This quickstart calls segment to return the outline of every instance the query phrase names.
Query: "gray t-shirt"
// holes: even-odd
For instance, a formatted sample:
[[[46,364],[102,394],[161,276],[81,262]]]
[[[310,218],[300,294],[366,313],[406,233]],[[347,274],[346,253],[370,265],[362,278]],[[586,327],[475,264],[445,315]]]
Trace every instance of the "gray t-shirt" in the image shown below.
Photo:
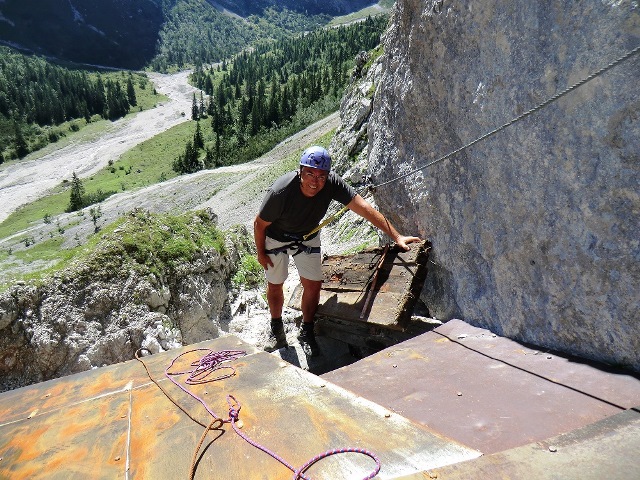
[[[346,206],[358,193],[335,173],[330,172],[323,188],[314,197],[307,197],[301,192],[299,171],[293,171],[279,177],[268,190],[260,208],[259,215],[261,219],[267,222],[272,222],[266,229],[267,236],[283,242],[300,239],[316,227],[322,220],[332,200],[336,200]]]

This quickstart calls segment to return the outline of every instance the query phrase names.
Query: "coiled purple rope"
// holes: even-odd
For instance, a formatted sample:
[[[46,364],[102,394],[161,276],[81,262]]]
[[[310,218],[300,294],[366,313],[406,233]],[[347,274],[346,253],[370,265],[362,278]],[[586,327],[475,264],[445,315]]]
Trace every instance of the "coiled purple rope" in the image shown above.
[[[373,471],[362,479],[369,480],[373,478],[379,473],[381,466],[379,458],[373,453],[361,448],[351,448],[333,449],[316,456],[297,469],[291,465],[285,460],[274,452],[256,442],[243,433],[236,424],[239,419],[241,405],[233,395],[227,395],[227,402],[229,406],[229,416],[227,420],[223,420],[210,409],[205,401],[190,391],[172,377],[183,375],[188,375],[184,382],[188,385],[202,384],[219,380],[233,376],[236,372],[235,367],[221,364],[245,356],[246,352],[238,350],[226,350],[215,352],[209,349],[200,348],[185,352],[175,357],[165,371],[165,375],[179,388],[203,405],[209,414],[216,420],[220,420],[224,423],[230,423],[235,432],[248,443],[269,455],[295,473],[292,480],[311,480],[302,474],[320,460],[332,455],[347,453],[356,453],[365,455],[373,459],[376,465]],[[199,360],[191,363],[192,369],[176,372],[169,371],[182,356],[198,351],[204,351],[208,352]],[[213,377],[213,373],[220,370],[230,370],[230,372]]]
[[[189,385],[201,384],[228,378],[234,375],[236,371],[234,366],[228,365],[221,365],[225,362],[239,358],[247,354],[246,352],[238,350],[226,350],[215,352],[209,349],[200,348],[184,352],[173,359],[169,366],[165,370],[165,374],[170,381],[183,391],[202,404],[209,414],[216,419],[220,418],[210,409],[204,400],[190,391],[172,377],[189,374],[184,382]],[[207,353],[198,361],[192,362],[191,366],[195,368],[184,371],[176,372],[170,371],[174,364],[183,356],[198,351],[206,351]],[[212,377],[213,373],[220,370],[230,370],[230,373],[221,374],[214,378]],[[229,423],[228,419],[225,423]]]

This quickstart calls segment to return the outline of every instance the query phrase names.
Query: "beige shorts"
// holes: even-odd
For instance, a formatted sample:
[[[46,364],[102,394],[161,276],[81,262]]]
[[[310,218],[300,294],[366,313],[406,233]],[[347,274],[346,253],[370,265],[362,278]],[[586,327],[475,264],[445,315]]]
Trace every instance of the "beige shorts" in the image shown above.
[[[322,274],[322,257],[321,253],[307,253],[303,252],[293,256],[293,258],[300,277],[315,281],[321,281],[323,277]],[[282,284],[287,279],[288,273],[289,258],[296,250],[294,246],[290,250],[281,253],[268,255],[274,266],[269,266],[265,273],[268,282],[274,284]],[[269,237],[266,237],[265,244],[265,249],[269,250],[287,245],[292,242],[280,242]],[[320,235],[315,236],[317,237],[304,242],[303,245],[311,247],[321,247],[321,242]]]

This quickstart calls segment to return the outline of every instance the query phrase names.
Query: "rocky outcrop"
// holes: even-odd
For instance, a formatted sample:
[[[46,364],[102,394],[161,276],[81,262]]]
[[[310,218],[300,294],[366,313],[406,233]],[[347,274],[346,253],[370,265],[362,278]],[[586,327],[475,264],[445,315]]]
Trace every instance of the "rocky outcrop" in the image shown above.
[[[352,184],[356,186],[367,184],[368,126],[373,107],[373,100],[376,88],[382,75],[382,65],[379,54],[383,51],[379,48],[372,53],[368,52],[360,52],[355,60],[355,67],[351,82],[342,99],[340,107],[340,125],[336,131],[329,148],[334,161],[334,169]]]
[[[636,1],[544,2],[493,0],[474,2],[399,0],[384,42],[383,74],[376,89],[369,126],[369,172],[376,184],[410,174],[375,191],[379,207],[404,231],[427,237],[433,244],[429,276],[422,296],[433,315],[441,319],[456,317],[514,339],[640,370],[640,337],[638,333],[640,273],[638,227],[640,212],[640,109],[637,86],[640,70],[639,54],[519,122],[427,169],[411,172],[495,129],[611,62],[640,44],[640,10]]]
[[[215,230],[216,216],[206,212],[187,213],[183,229],[172,222],[164,224],[159,216],[149,221],[147,212],[135,211],[112,232],[105,234],[93,251],[40,283],[17,285],[0,295],[0,391],[131,359],[139,348],[145,348],[154,353],[219,336],[221,324],[229,321],[229,287],[232,275],[236,272],[240,254],[251,247],[247,231],[229,232],[223,237],[219,234],[220,246],[211,245],[210,238],[200,238]],[[147,228],[151,249],[145,252],[133,234],[142,231]],[[156,242],[152,237],[159,229],[175,237],[175,244]],[[192,240],[196,250],[188,255],[190,245],[186,239]]]

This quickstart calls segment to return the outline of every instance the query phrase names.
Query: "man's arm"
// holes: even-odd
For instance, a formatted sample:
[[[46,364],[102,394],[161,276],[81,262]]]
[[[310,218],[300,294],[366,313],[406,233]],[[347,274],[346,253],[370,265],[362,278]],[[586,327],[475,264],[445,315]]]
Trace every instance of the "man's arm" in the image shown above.
[[[386,218],[386,217],[365,200],[358,194],[347,205],[348,208],[365,219],[388,235],[397,245],[405,250],[409,250],[408,244],[421,241],[420,237],[407,236],[401,235],[395,228]]]
[[[268,255],[265,253],[266,229],[272,222],[267,222],[263,220],[257,215],[254,221],[254,239],[256,247],[257,255],[258,262],[262,265],[265,270],[269,266],[273,266],[272,262]]]

